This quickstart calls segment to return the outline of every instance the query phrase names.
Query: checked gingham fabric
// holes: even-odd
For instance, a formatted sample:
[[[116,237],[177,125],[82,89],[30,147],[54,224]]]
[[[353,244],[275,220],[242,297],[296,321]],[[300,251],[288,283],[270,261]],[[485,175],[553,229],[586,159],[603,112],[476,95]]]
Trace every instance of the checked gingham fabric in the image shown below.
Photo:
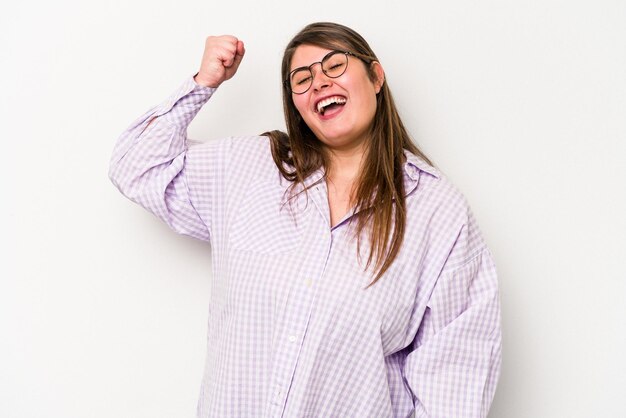
[[[331,229],[326,185],[321,169],[305,181],[310,190],[286,204],[287,181],[281,177],[272,159],[268,138],[257,136],[227,138],[197,143],[187,139],[187,126],[216,90],[197,85],[190,76],[171,97],[136,120],[118,139],[111,161],[110,178],[123,194],[155,214],[177,232],[211,242],[213,267],[209,307],[207,356],[198,404],[198,417],[410,417],[486,417],[495,391],[501,363],[500,309],[495,265],[464,197],[442,173],[407,151],[404,172],[408,224],[400,253],[387,273],[371,288],[372,270],[363,269],[369,249],[366,238],[358,258],[351,213]]]

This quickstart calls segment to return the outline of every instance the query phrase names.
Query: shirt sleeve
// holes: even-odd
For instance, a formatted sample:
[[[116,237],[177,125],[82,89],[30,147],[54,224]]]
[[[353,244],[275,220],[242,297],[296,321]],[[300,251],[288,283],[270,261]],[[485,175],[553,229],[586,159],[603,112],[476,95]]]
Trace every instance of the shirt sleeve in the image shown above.
[[[211,146],[195,145],[202,151],[194,153],[198,159],[205,163],[203,167],[192,167],[188,160],[188,152],[187,127],[201,108],[208,100],[216,89],[197,85],[191,76],[166,101],[148,111],[132,123],[122,134],[116,142],[110,162],[109,176],[114,185],[127,197],[156,215],[177,232],[208,241],[210,236],[210,181],[203,182],[202,186],[195,189],[190,186],[199,183],[191,174],[199,169],[203,170],[203,175],[210,177],[211,163]]]
[[[405,378],[414,396],[416,418],[483,418],[487,416],[495,391],[500,372],[501,352],[500,306],[496,270],[491,254],[484,245],[472,217],[461,231],[436,282],[427,304],[421,324],[413,343],[414,349],[408,354],[404,366]]]

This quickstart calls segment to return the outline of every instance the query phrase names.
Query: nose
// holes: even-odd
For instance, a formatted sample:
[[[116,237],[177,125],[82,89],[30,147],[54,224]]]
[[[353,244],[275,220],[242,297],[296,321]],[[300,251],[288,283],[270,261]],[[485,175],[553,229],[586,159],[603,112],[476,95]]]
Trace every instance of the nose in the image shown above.
[[[312,84],[312,88],[317,91],[321,90],[323,88],[329,87],[332,83],[332,79],[325,74],[322,70],[321,65],[317,70],[311,69],[313,75]]]

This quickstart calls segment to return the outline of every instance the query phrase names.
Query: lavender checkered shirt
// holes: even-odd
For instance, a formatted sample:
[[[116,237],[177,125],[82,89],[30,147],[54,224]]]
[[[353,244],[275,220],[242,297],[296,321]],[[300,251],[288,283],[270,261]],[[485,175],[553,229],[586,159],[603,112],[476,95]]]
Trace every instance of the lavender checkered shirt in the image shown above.
[[[365,271],[362,265],[370,248],[366,239],[362,244],[362,260],[358,259],[349,214],[331,229],[326,184],[320,170],[306,179],[306,185],[316,184],[289,205],[283,205],[288,182],[280,176],[271,155],[267,137],[234,137],[194,144],[187,140],[187,126],[216,89],[198,86],[191,77],[169,99],[141,116],[120,136],[111,158],[110,178],[123,194],[152,212],[177,232],[211,242],[213,261],[213,276],[209,303],[208,344],[204,375],[198,405],[198,417],[410,417],[414,411],[415,417],[486,417],[494,394],[501,364],[500,309],[495,265],[463,195],[439,171],[407,151],[404,172],[407,213],[406,233],[402,247],[392,266],[374,286],[364,289],[372,280],[371,270]]]

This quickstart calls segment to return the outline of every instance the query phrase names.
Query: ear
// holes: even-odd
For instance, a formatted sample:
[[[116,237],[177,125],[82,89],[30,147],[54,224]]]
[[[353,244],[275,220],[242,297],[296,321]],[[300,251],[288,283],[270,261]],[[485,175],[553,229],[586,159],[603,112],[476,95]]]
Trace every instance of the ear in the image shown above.
[[[376,94],[380,92],[385,80],[384,70],[381,64],[377,61],[373,61],[370,65],[372,73],[374,77],[373,81],[374,83]]]

